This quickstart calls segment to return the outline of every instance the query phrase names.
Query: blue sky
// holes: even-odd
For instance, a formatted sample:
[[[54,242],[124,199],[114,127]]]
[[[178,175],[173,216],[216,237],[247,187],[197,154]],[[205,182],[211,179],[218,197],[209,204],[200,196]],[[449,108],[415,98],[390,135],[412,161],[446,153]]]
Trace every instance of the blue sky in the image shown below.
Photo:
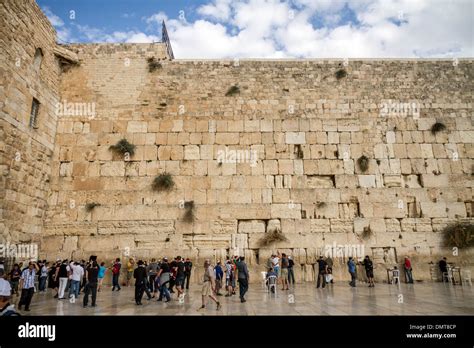
[[[89,0],[74,1],[53,0],[36,0],[57,30],[59,42],[152,42],[161,40],[161,21],[165,19],[176,58],[337,58],[422,57],[453,58],[474,56],[473,11],[474,2],[470,0],[232,0]]]

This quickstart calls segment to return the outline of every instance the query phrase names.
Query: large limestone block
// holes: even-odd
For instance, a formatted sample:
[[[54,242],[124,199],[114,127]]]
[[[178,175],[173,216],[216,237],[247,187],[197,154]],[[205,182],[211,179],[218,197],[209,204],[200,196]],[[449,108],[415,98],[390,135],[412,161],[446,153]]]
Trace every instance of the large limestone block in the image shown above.
[[[238,228],[238,232],[241,233],[264,233],[266,229],[265,222],[266,221],[260,220],[252,220],[248,221],[239,221]]]
[[[289,203],[287,204],[272,204],[271,209],[271,217],[274,218],[289,218],[300,219],[301,217],[301,204]]]
[[[364,188],[367,188],[376,187],[376,176],[374,175],[358,175],[359,181],[359,185]]]
[[[101,163],[100,171],[100,175],[103,176],[124,176],[125,172],[125,162],[123,161],[112,161],[110,162],[106,162],[102,164]]]
[[[129,121],[128,124],[127,129],[127,133],[146,133],[148,125],[147,122],[137,121]]]
[[[305,132],[286,132],[285,135],[285,143],[288,144],[305,144],[306,142],[305,136]]]
[[[447,209],[446,202],[437,202],[436,203],[430,202],[420,202],[421,210],[423,218],[424,217],[434,218],[438,218],[447,217]]]
[[[200,155],[199,146],[195,145],[186,145],[184,149],[184,159],[187,160],[198,160],[200,159]]]

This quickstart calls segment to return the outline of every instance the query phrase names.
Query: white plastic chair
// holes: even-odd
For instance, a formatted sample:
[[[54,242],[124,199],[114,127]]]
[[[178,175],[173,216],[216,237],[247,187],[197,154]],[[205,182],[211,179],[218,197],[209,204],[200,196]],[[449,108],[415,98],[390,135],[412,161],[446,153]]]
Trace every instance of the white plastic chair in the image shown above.
[[[263,271],[261,272],[262,278],[262,288],[265,288],[266,286],[266,275],[267,273]]]
[[[400,271],[398,269],[394,269],[393,271],[392,269],[392,277],[391,281],[392,285],[394,283],[398,285],[399,287],[400,283]]]
[[[471,271],[469,270],[463,270],[462,282],[463,286],[465,284],[469,284],[469,286],[472,286],[471,273]]]
[[[272,287],[274,290],[273,294],[274,292],[275,296],[277,292],[277,277],[272,275],[273,276],[269,276],[267,280],[268,281],[267,288],[267,292],[271,292]]]

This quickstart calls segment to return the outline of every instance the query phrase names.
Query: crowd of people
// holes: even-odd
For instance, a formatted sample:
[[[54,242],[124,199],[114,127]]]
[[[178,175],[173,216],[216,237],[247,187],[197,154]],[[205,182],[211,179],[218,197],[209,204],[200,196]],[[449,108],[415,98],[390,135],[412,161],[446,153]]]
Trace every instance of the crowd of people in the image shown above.
[[[104,287],[103,282],[106,272],[110,271],[112,279],[112,291],[121,291],[120,277],[123,272],[120,257],[107,267],[104,262],[99,263],[95,255],[88,260],[58,260],[52,263],[45,260],[34,262],[14,264],[11,270],[6,273],[3,265],[0,261],[0,315],[11,315],[16,312],[10,304],[11,296],[19,296],[18,309],[30,312],[30,305],[35,292],[46,292],[47,288],[52,289],[55,298],[59,300],[68,299],[74,303],[82,291],[83,295],[82,306],[88,307],[90,295],[92,308],[96,306],[97,295]],[[136,305],[142,305],[143,294],[147,295],[148,300],[154,299],[165,302],[171,301],[171,294],[177,293],[177,300],[183,301],[190,284],[193,263],[190,259],[177,256],[170,261],[166,258],[136,261],[133,257],[128,258],[126,265],[126,273],[125,285],[130,286],[134,280]],[[238,284],[240,302],[246,302],[245,296],[249,288],[249,271],[244,257],[234,256],[227,258],[225,262],[219,261],[213,266],[209,260],[205,260],[202,290],[202,305],[198,310],[206,308],[210,298],[215,303],[218,310],[222,307],[218,296],[230,297],[236,294]],[[281,291],[289,290],[290,285],[295,285],[294,262],[291,256],[279,252],[271,255],[266,264],[266,284],[273,293],[276,285],[281,284]],[[367,255],[363,260],[359,261],[352,257],[348,257],[347,266],[351,279],[349,286],[356,287],[358,265],[364,268],[369,288],[374,286],[374,263]],[[320,256],[316,263],[317,271],[316,288],[325,288],[327,284],[333,284],[333,260],[329,257]],[[413,283],[412,267],[411,260],[406,256],[403,265],[407,283]],[[439,263],[439,268],[442,273],[446,272],[448,262],[444,257]]]

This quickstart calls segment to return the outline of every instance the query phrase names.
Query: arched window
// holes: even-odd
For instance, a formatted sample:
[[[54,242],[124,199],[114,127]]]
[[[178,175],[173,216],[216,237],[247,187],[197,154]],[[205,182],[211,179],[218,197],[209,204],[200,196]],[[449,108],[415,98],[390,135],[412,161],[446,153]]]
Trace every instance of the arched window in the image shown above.
[[[42,48],[37,48],[35,52],[35,54],[33,64],[34,70],[37,74],[40,70],[41,65],[43,58],[43,53],[41,49]]]

